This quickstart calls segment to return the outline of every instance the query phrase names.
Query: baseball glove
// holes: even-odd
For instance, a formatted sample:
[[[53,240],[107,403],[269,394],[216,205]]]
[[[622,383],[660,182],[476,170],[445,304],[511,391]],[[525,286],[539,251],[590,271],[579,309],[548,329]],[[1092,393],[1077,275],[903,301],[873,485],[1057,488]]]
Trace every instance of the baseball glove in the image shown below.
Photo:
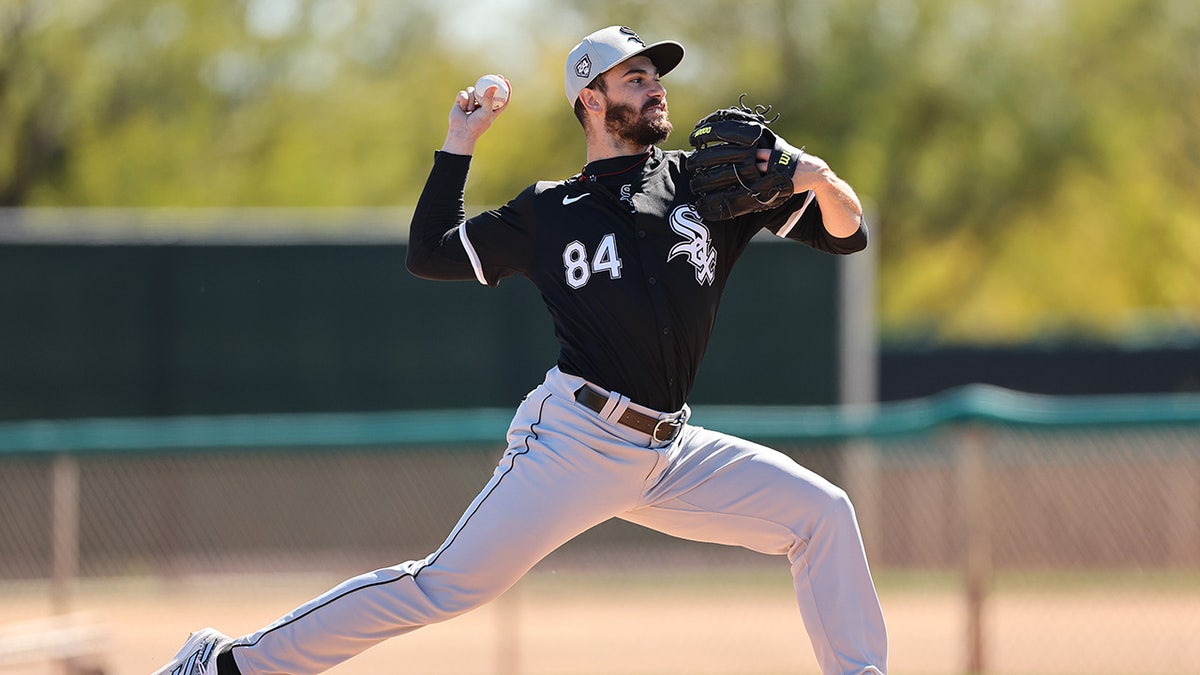
[[[689,142],[695,150],[688,156],[686,166],[693,173],[689,183],[696,196],[695,207],[705,221],[729,220],[742,215],[776,208],[793,195],[793,177],[803,149],[796,149],[767,128],[778,116],[768,121],[765,116],[771,108],[760,106],[748,108],[739,100],[739,106],[717,110],[701,119],[689,136]],[[757,154],[759,149],[771,150],[765,173],[759,170]]]

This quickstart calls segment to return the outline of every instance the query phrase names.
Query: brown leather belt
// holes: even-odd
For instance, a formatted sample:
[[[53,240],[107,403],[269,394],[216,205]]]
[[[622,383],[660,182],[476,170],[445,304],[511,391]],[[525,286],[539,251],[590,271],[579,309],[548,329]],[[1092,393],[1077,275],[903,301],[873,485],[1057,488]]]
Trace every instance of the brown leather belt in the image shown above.
[[[656,442],[662,443],[674,440],[681,431],[683,424],[679,419],[661,419],[627,408],[616,422],[649,435]],[[597,413],[602,413],[608,402],[607,396],[585,385],[575,392],[576,401]]]

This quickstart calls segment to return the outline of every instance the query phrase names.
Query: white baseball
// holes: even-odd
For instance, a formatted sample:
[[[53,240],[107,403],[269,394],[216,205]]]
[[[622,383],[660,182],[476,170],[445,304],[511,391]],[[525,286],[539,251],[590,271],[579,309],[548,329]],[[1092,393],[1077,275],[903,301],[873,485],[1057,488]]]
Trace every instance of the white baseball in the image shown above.
[[[511,90],[510,84],[503,76],[496,74],[488,74],[479,78],[475,85],[474,90],[475,99],[477,104],[482,105],[482,99],[488,88],[495,86],[497,89],[494,95],[492,109],[496,110],[504,106],[509,99]]]

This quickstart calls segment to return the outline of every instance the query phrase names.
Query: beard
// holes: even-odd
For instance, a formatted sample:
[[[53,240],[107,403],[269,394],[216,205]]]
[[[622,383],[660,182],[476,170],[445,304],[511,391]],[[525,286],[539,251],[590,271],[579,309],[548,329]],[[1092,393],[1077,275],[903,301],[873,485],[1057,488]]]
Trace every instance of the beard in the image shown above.
[[[608,131],[619,138],[633,143],[637,145],[656,145],[666,140],[673,129],[672,125],[665,115],[666,111],[664,103],[664,116],[656,118],[648,118],[644,116],[644,112],[655,104],[650,102],[641,112],[637,111],[631,105],[618,105],[609,107],[606,112],[605,119],[605,126]]]

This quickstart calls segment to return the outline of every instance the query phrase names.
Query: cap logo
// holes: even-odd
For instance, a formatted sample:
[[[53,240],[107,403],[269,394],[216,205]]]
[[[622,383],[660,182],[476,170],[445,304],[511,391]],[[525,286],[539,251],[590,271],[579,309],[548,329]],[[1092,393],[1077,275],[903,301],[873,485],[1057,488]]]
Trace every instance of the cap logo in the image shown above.
[[[575,65],[574,69],[577,76],[586,79],[590,76],[591,66],[591,61],[588,55],[584,54]]]
[[[645,43],[635,31],[628,27],[623,26],[619,28],[619,32],[627,37],[628,40],[633,41],[644,47]]]

